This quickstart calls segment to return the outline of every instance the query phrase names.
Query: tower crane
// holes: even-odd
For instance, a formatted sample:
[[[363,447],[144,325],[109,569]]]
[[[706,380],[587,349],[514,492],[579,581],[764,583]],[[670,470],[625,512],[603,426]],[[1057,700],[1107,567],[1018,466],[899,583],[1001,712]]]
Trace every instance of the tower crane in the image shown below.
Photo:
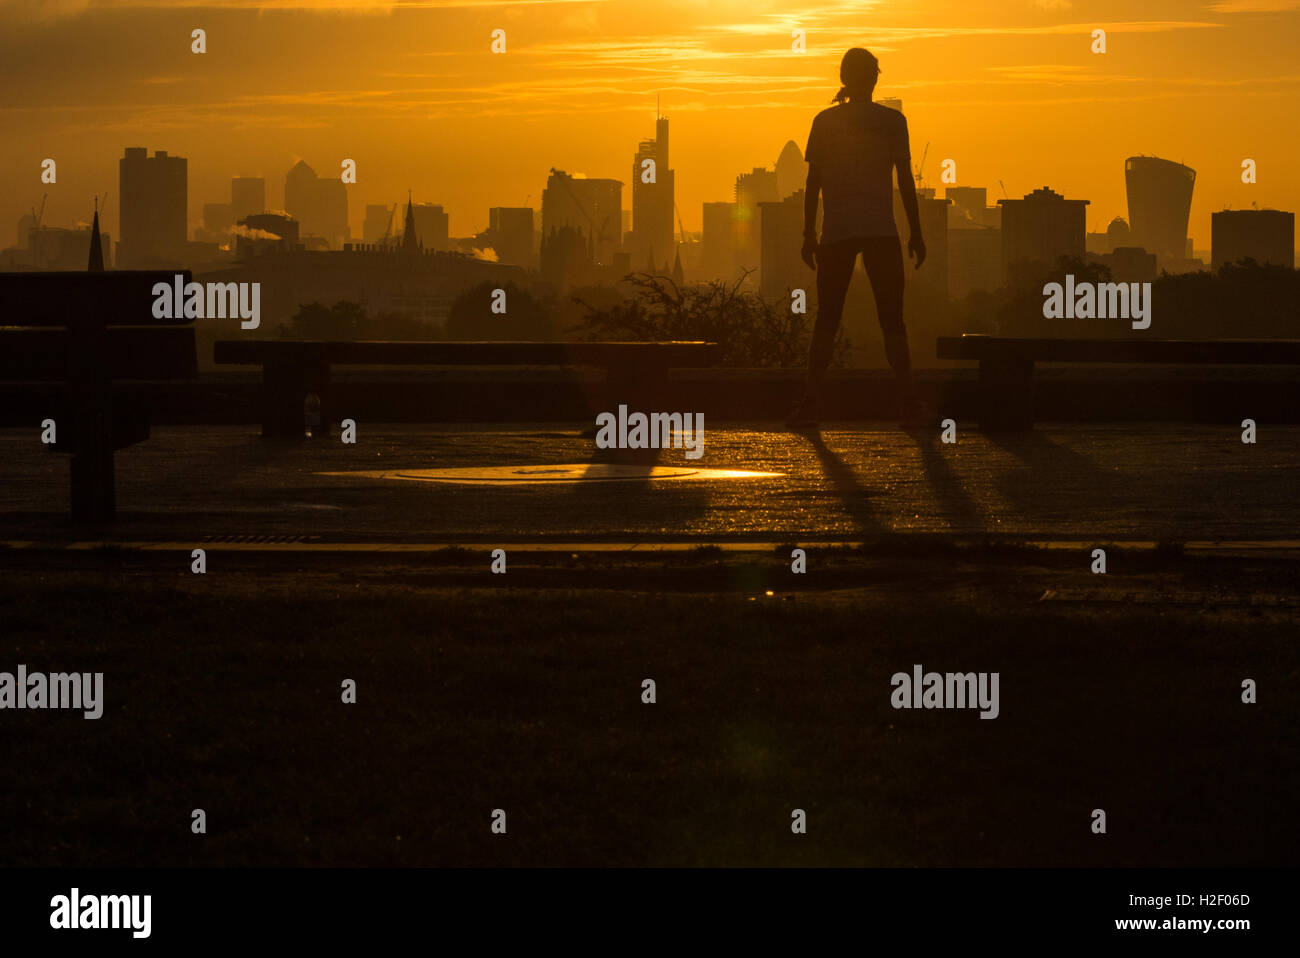
[[[920,189],[923,185],[923,170],[926,159],[928,156],[929,142],[927,142],[923,151],[923,155],[919,165],[917,167],[915,174],[916,185]]]
[[[610,217],[607,215],[601,225],[599,239],[596,240],[596,248],[592,246],[594,236],[596,232],[594,221],[578,197],[570,182],[571,176],[565,172],[552,167],[549,172],[557,178],[573,201],[576,207],[588,224],[588,255],[595,259],[595,250],[603,243],[605,231]]]

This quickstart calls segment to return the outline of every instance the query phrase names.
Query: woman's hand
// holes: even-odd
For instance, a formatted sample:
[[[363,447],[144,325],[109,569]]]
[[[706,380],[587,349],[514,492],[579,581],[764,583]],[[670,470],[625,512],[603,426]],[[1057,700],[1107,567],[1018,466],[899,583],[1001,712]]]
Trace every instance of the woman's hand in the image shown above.
[[[919,269],[926,259],[927,252],[925,244],[919,233],[913,233],[908,242],[908,253],[910,257],[915,258],[915,269]]]
[[[816,270],[816,261],[815,257],[819,247],[817,240],[814,235],[805,235],[803,245],[801,251],[801,257],[804,263],[811,269]]]

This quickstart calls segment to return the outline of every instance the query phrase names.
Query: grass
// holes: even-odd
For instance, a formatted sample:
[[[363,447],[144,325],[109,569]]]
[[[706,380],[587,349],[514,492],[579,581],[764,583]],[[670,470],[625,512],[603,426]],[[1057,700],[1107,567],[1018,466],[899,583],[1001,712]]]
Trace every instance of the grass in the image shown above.
[[[1080,576],[1077,557],[877,558],[839,552],[822,567],[810,549],[810,575],[795,588],[787,557],[603,560],[563,569],[512,558],[508,576],[492,576],[477,552],[465,564],[221,556],[201,578],[167,557],[108,555],[35,559],[12,552],[0,561],[0,669],[104,671],[105,712],[98,722],[68,712],[4,711],[7,780],[0,794],[0,855],[7,865],[1233,865],[1297,863],[1299,657],[1294,639],[1299,600],[1292,566],[1163,557],[1125,576]],[[974,711],[892,710],[890,676],[918,662],[931,671],[1000,671],[1001,717],[983,722]],[[1202,605],[1161,603],[1168,589],[1218,597]],[[1049,590],[1085,589],[1072,602],[1038,601]],[[1240,703],[1240,682],[1258,681],[1259,704]],[[493,808],[507,811],[507,835],[488,831]],[[1107,810],[1108,834],[1091,834],[1091,810]],[[790,833],[792,809],[807,811],[808,834]],[[207,812],[208,834],[189,832],[193,808]],[[357,681],[357,704],[340,703],[342,681]],[[641,703],[643,679],[657,682],[657,704]]]

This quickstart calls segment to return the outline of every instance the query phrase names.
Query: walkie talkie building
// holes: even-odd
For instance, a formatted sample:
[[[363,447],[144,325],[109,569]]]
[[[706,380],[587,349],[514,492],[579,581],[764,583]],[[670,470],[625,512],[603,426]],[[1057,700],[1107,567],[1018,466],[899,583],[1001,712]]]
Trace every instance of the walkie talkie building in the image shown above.
[[[1134,156],[1126,159],[1125,172],[1131,242],[1164,259],[1181,259],[1187,257],[1187,235],[1191,202],[1196,174],[1194,170],[1182,164],[1152,156]]]

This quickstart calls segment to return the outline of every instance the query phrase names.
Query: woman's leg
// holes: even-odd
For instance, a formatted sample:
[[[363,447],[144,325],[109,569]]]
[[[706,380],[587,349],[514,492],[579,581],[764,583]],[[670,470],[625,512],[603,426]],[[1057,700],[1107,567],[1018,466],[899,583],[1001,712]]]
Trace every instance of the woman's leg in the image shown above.
[[[904,267],[900,242],[897,237],[880,237],[866,241],[863,246],[864,264],[871,283],[887,359],[894,372],[898,384],[900,403],[905,404],[913,400],[913,390],[909,347],[903,316]]]
[[[805,399],[814,400],[819,396],[823,378],[832,358],[835,339],[841,323],[844,305],[859,247],[857,242],[847,241],[820,247],[816,255],[818,267],[816,274],[818,307],[811,343],[805,394]]]

